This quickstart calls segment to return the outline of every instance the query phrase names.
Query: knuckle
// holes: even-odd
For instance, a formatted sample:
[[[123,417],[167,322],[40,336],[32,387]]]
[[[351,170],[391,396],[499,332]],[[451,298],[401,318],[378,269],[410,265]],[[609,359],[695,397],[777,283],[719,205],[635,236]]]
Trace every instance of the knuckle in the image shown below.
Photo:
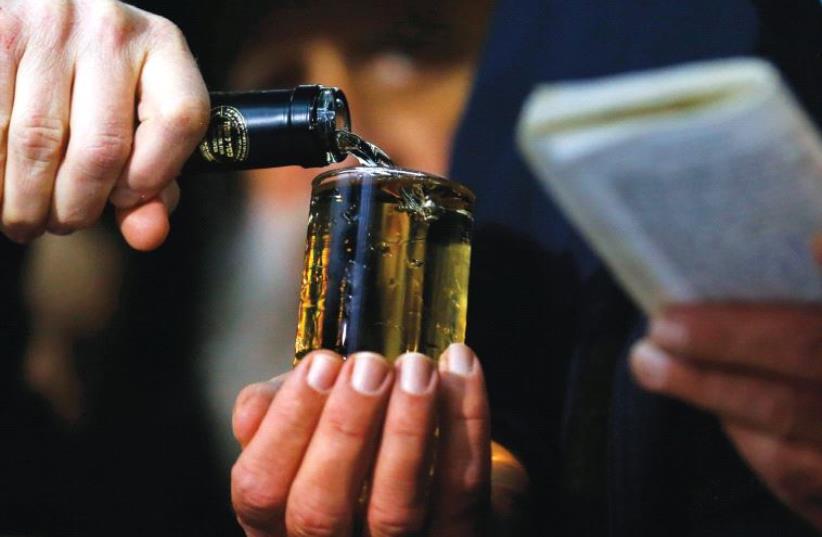
[[[333,537],[343,533],[344,519],[318,509],[310,508],[306,506],[290,506],[286,515],[286,527],[288,531],[288,535],[295,537]]]
[[[185,37],[181,29],[172,21],[164,17],[156,15],[151,15],[151,31],[155,40],[161,42],[166,42],[168,41],[185,43]]]
[[[393,507],[389,508],[380,504],[372,504],[368,517],[368,524],[372,537],[395,537],[411,535],[416,535],[422,530],[424,523],[424,515],[420,509]]]
[[[51,42],[51,44],[64,44],[69,38],[74,26],[74,6],[71,2],[57,0],[59,1],[41,2],[34,3],[30,11],[37,28],[39,28],[38,34],[43,39]]]
[[[410,445],[419,445],[428,441],[433,432],[430,428],[424,426],[418,421],[407,419],[403,415],[400,419],[387,422],[385,428],[385,434],[396,437],[401,441]]]
[[[94,25],[94,35],[105,43],[121,47],[127,44],[133,33],[134,26],[128,13],[119,2],[112,0],[99,0],[94,4],[95,12],[92,22]]]
[[[204,134],[210,118],[210,106],[208,100],[204,98],[190,97],[184,100],[169,103],[161,114],[161,120],[167,129],[187,140],[198,141]]]
[[[3,55],[9,53],[14,54],[16,51],[21,39],[23,26],[21,19],[16,15],[4,9],[0,11],[0,49]]]
[[[301,418],[303,414],[299,409],[300,403],[295,397],[293,400],[288,400],[278,401],[277,404],[272,405],[268,411],[271,415],[271,421],[281,424],[284,429],[289,431],[293,434],[302,434],[311,430],[311,423]],[[260,391],[257,396],[261,395]]]
[[[119,170],[128,158],[131,151],[131,140],[129,135],[120,133],[111,132],[109,133],[100,133],[92,137],[88,144],[83,150],[82,156],[90,166],[95,170],[106,172],[111,172]]]
[[[473,407],[458,410],[451,415],[454,421],[470,428],[475,428],[484,427],[488,425],[489,418],[487,413],[484,408],[477,407],[471,406]]]
[[[286,500],[285,495],[257,472],[250,469],[239,460],[232,469],[231,477],[232,485],[232,503],[237,516],[241,521],[253,524],[267,523],[280,517],[283,513]]]
[[[67,130],[65,123],[58,119],[37,115],[31,115],[19,125],[10,127],[9,143],[19,154],[24,159],[32,162],[47,163],[52,162],[60,158],[66,136]]]
[[[161,35],[172,36],[182,35],[182,31],[180,29],[174,22],[167,18],[159,15],[152,15],[152,23],[156,32]]]
[[[331,435],[349,441],[359,443],[367,441],[368,429],[353,422],[340,412],[330,412],[324,418],[324,425]]]

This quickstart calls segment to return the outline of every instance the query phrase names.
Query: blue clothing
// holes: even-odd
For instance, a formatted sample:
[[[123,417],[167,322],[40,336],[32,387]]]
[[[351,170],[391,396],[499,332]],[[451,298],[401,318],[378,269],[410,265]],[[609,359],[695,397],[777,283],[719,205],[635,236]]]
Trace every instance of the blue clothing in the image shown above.
[[[796,4],[795,12],[815,3],[735,0],[499,0],[466,116],[458,133],[451,176],[473,188],[478,197],[472,276],[468,342],[475,347],[487,370],[495,437],[513,449],[524,461],[533,480],[535,522],[531,535],[696,536],[812,535],[813,531],[781,505],[753,476],[727,440],[714,418],[677,402],[643,392],[632,382],[627,367],[627,348],[643,333],[645,320],[614,283],[605,268],[561,214],[526,167],[514,144],[514,129],[523,101],[536,83],[593,77],[720,57],[767,54],[781,65],[803,96],[822,94],[797,60],[819,54],[792,33],[796,49],[791,51],[780,37],[786,4]]]

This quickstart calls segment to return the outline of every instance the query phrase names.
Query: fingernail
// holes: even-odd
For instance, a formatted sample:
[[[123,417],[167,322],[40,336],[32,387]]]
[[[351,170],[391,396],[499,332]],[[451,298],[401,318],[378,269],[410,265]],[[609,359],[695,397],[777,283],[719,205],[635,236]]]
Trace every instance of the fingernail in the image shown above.
[[[308,385],[317,391],[321,392],[325,392],[331,389],[334,384],[341,365],[340,360],[334,356],[322,353],[317,353],[313,355],[306,379]]]
[[[473,372],[475,360],[474,353],[465,345],[460,343],[456,343],[449,346],[444,355],[447,370],[452,373],[462,376],[468,376]]]
[[[686,327],[683,324],[667,318],[657,318],[652,321],[649,333],[649,337],[655,342],[663,346],[675,348],[680,348],[688,345],[688,335]]]
[[[433,362],[424,355],[417,353],[409,353],[401,356],[398,362],[400,370],[400,386],[402,390],[409,394],[418,395],[425,393],[431,384],[432,379],[434,372]]]
[[[358,353],[352,357],[355,361],[351,380],[351,384],[354,389],[359,392],[368,395],[373,395],[380,389],[388,373],[389,367],[386,361],[379,355],[372,353]]]
[[[655,389],[659,389],[664,386],[667,378],[670,364],[670,360],[669,356],[656,346],[646,341],[642,341],[635,346],[632,351],[632,368],[642,385],[648,388]]]

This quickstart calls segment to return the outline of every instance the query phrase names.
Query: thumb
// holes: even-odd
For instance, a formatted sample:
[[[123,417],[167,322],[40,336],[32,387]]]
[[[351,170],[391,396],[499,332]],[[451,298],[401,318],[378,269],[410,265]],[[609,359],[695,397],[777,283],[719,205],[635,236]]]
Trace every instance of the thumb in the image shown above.
[[[133,209],[116,209],[117,222],[122,234],[130,246],[139,251],[150,251],[156,249],[165,241],[170,229],[167,210],[164,204],[159,199],[154,199]]]
[[[157,196],[136,207],[116,210],[116,219],[122,234],[130,246],[139,251],[150,251],[159,247],[166,239],[170,230],[169,214],[176,208],[179,201],[180,192],[177,182],[175,181],[169,185]]]

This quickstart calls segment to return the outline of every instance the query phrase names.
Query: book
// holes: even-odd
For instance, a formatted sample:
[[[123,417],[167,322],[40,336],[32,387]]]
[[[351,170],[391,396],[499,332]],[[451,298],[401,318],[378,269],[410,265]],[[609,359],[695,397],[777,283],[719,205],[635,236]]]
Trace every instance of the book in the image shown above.
[[[705,302],[822,302],[822,269],[815,263],[811,248],[813,237],[822,234],[822,142],[819,134],[774,67],[761,59],[733,58],[584,81],[537,86],[525,104],[518,128],[519,147],[546,188],[640,306],[650,315],[670,303]]]

